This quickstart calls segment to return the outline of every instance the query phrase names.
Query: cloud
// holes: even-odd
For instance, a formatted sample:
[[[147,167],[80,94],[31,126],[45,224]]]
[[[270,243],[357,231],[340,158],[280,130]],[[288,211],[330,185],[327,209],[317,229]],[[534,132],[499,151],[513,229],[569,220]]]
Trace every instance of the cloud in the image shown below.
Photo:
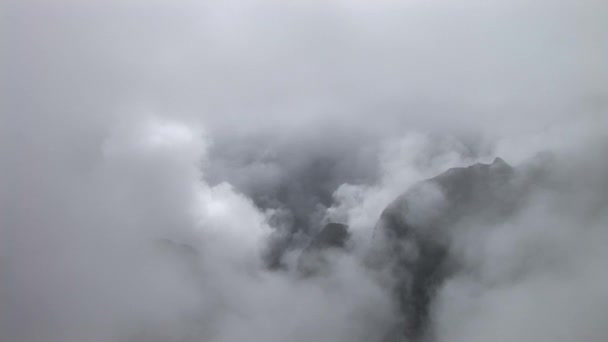
[[[497,225],[472,226],[461,229],[454,236],[453,250],[467,268],[448,281],[441,292],[435,310],[437,322],[436,331],[439,340],[462,341],[483,341],[489,339],[501,341],[530,340],[542,341],[583,339],[591,341],[601,341],[608,332],[598,320],[604,313],[606,306],[604,287],[608,276],[601,262],[605,257],[603,248],[597,248],[606,242],[606,217],[603,213],[608,203],[605,196],[587,187],[606,188],[605,177],[596,175],[583,182],[582,169],[593,168],[592,174],[599,172],[598,161],[606,158],[595,155],[599,159],[592,162],[570,157],[558,163],[551,186],[535,190],[534,195],[526,204],[525,209],[515,218]],[[595,154],[584,146],[586,156]],[[564,173],[570,163],[576,165]]]
[[[368,341],[380,339],[400,318],[382,279],[362,265],[380,212],[410,185],[453,167],[501,157],[518,167],[540,151],[552,150],[557,159],[550,175],[517,218],[491,226],[458,227],[450,252],[467,267],[445,283],[435,304],[435,334],[438,340],[602,340],[606,275],[603,269],[606,216],[606,102],[608,29],[602,15],[607,7],[602,1],[557,2],[493,1],[489,2],[355,1],[114,1],[8,1],[1,15],[7,56],[1,60],[0,137],[0,337],[12,341],[186,341],[295,340]],[[331,256],[331,273],[304,281],[294,271],[299,252],[328,220],[348,223],[353,234],[353,250]],[[268,253],[285,267],[281,270],[267,270]]]

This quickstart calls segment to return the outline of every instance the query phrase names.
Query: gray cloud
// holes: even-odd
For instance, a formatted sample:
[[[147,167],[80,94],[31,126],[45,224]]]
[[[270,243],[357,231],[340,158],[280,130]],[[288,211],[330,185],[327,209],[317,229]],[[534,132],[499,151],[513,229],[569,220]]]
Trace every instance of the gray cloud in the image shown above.
[[[468,267],[441,288],[433,313],[436,340],[600,341],[607,334],[600,321],[606,315],[604,267],[606,234],[606,91],[608,83],[608,28],[603,16],[607,9],[603,1],[556,2],[494,1],[489,2],[349,1],[115,1],[6,1],[3,6],[0,114],[0,338],[12,341],[188,341],[297,340],[368,341],[380,339],[398,319],[395,304],[378,276],[362,266],[375,223],[385,206],[414,183],[450,168],[500,157],[518,166],[540,151],[552,150],[557,160],[549,181],[514,220],[490,227],[470,226],[457,230],[451,252]],[[300,282],[294,268],[299,251],[327,220],[348,223],[353,234],[354,250],[332,256],[332,273]],[[263,261],[271,249],[285,269],[270,272]]]

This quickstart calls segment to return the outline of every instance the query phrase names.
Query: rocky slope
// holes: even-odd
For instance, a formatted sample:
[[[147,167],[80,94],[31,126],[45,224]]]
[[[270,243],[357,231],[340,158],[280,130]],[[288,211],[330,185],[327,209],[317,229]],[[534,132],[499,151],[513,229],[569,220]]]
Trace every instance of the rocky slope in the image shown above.
[[[460,225],[499,223],[515,213],[523,202],[537,170],[533,166],[517,170],[498,157],[490,164],[479,163],[466,167],[452,168],[433,178],[419,182],[406,191],[384,209],[376,226],[367,264],[372,270],[387,274],[394,280],[391,286],[393,295],[402,315],[402,323],[387,335],[386,341],[400,340],[405,336],[411,339],[423,339],[430,325],[430,310],[437,290],[448,276],[458,268],[458,261],[450,256],[450,241],[454,229]],[[334,250],[341,250],[346,244],[349,234],[345,225],[332,223],[325,226],[302,253],[298,266],[301,273],[308,276],[322,272],[327,267],[326,252]]]

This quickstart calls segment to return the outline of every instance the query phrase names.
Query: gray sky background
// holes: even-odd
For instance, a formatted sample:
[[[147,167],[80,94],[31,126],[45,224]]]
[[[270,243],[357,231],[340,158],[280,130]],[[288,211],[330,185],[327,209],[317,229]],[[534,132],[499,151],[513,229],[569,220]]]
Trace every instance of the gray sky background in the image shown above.
[[[205,1],[152,1],[2,0],[0,12],[0,339],[13,342],[118,341],[370,341],[378,338],[398,319],[385,290],[360,266],[360,256],[381,209],[411,184],[449,168],[501,156],[517,166],[545,149],[557,155],[555,188],[537,195],[525,213],[501,226],[463,232],[454,247],[473,272],[454,277],[441,292],[435,315],[437,341],[604,341],[608,333],[602,320],[608,315],[606,257],[608,138],[608,3],[600,0],[564,1],[402,1],[380,0],[281,1],[265,0]],[[260,256],[287,243],[300,248],[327,218],[349,223],[359,244],[352,255],[335,255],[334,272],[325,278],[299,284],[292,273],[268,273]],[[190,263],[157,243],[167,239],[195,247],[198,252]],[[286,251],[285,260],[293,263],[295,252]]]

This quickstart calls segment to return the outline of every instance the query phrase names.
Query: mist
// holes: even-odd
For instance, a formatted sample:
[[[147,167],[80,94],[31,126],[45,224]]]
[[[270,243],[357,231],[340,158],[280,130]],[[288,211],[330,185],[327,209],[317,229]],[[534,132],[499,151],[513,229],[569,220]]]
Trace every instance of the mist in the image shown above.
[[[472,342],[481,341],[604,341],[608,335],[608,251],[608,43],[607,3],[598,0],[564,1],[365,1],[359,0],[301,1],[247,0],[225,1],[148,1],[4,0],[0,7],[0,340],[9,342],[138,341],[350,341]],[[377,245],[379,221],[385,209],[410,188],[451,168],[491,162],[499,156],[516,170],[512,186],[523,193],[512,213],[502,216],[476,208],[441,232],[452,269],[438,286],[429,307],[429,323],[422,337],[396,334],[407,320],[392,288],[400,281],[389,269],[369,265],[387,248]],[[343,247],[320,252],[314,273],[302,274],[301,261],[327,223],[346,224],[349,238]],[[432,190],[415,193],[411,220],[425,223],[443,211],[446,194]]]

